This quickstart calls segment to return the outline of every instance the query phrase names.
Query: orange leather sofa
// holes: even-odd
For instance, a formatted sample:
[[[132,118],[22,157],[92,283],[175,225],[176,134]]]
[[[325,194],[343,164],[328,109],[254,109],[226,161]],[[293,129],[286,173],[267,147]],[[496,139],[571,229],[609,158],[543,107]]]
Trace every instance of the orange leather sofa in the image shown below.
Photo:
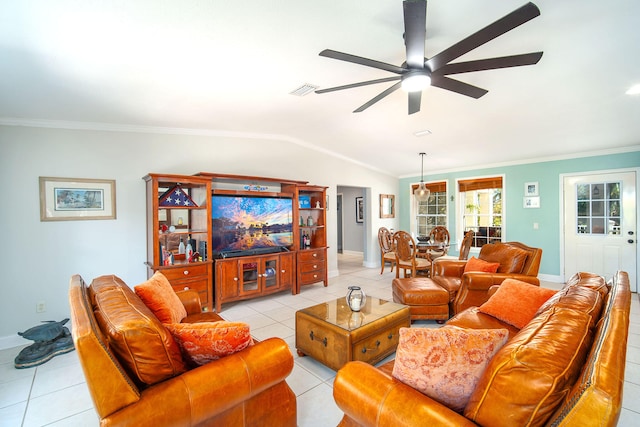
[[[69,298],[74,342],[96,410],[102,426],[296,426],[296,397],[285,381],[293,367],[293,357],[286,343],[278,338],[267,339],[236,353],[189,370],[180,360],[166,368],[167,350],[162,341],[163,326],[131,289],[116,276],[100,276],[88,287],[79,275],[74,275],[70,282]],[[195,290],[178,293],[189,315],[182,321],[188,323],[223,320],[216,313],[201,313],[199,296]],[[142,383],[139,377],[160,375],[168,377],[152,384]],[[171,366],[178,366],[173,373]]]
[[[478,329],[506,328],[509,332],[509,340],[491,359],[463,412],[458,413],[392,377],[393,360],[378,368],[361,362],[349,362],[337,373],[333,391],[335,401],[345,414],[339,426],[540,426],[616,426],[621,409],[631,297],[628,274],[619,271],[609,282],[598,276],[587,273],[578,273],[558,292],[541,307],[533,319],[520,330],[474,308],[467,309],[448,321],[447,325]]]
[[[501,264],[496,273],[476,272],[464,272],[467,260],[460,260],[440,259],[435,261],[432,270],[432,278],[434,282],[450,292],[450,314],[454,315],[469,307],[478,306],[487,301],[489,297],[488,290],[495,285],[500,285],[506,278],[512,278],[539,286],[538,273],[542,255],[542,249],[530,247],[518,242],[505,242],[503,243],[487,244],[482,246],[477,258],[489,262],[497,262]]]

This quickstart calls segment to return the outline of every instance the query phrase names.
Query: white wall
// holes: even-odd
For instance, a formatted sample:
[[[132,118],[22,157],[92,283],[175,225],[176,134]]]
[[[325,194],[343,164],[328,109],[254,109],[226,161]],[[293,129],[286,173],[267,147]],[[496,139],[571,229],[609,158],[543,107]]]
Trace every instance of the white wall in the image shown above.
[[[356,222],[356,197],[365,197],[365,192],[363,188],[357,188],[340,186],[337,191],[343,194],[343,250],[345,253],[352,252],[357,252],[364,253],[364,246],[365,224]]]
[[[398,179],[296,144],[271,138],[226,137],[133,132],[55,129],[35,127],[0,126],[0,174],[4,207],[0,212],[0,222],[4,229],[0,253],[2,262],[0,288],[0,348],[16,344],[17,333],[46,320],[60,320],[69,316],[67,296],[70,276],[78,273],[88,282],[101,274],[116,274],[131,286],[146,280],[145,187],[142,177],[149,172],[193,174],[201,171],[294,179],[327,186],[331,202],[328,214],[329,276],[337,275],[335,211],[335,198],[337,185],[371,188],[376,201],[380,193],[397,193]],[[40,222],[38,176],[116,179],[117,220]],[[369,236],[369,263],[376,264],[377,236]],[[36,314],[36,304],[40,301],[46,302],[47,312]],[[377,232],[379,219],[374,215],[370,226]]]

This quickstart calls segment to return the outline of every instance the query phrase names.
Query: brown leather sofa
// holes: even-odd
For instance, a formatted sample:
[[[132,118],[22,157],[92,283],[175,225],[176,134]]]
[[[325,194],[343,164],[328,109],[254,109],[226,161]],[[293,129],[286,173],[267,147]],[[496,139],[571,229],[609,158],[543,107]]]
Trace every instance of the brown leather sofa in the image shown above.
[[[124,282],[115,276],[100,276],[88,287],[79,275],[74,275],[70,282],[69,298],[74,342],[96,410],[102,426],[296,426],[296,397],[285,381],[293,367],[293,357],[286,343],[278,338],[267,339],[236,353],[191,369],[179,360],[180,354],[169,355],[171,347],[167,345],[167,331],[138,297]],[[183,323],[223,320],[216,313],[201,313],[198,293],[194,291],[178,292],[188,314]],[[149,381],[148,377],[158,377],[166,379]]]
[[[339,426],[500,426],[504,425],[531,426],[616,426],[621,409],[631,297],[628,274],[619,271],[609,282],[598,276],[587,273],[576,274],[565,286],[540,308],[534,318],[520,330],[474,308],[469,308],[449,320],[447,324],[465,328],[482,329],[506,328],[509,332],[509,340],[491,359],[463,412],[454,411],[392,377],[393,360],[378,368],[361,362],[349,362],[338,372],[334,384],[334,399],[345,414]]]
[[[496,273],[477,272],[464,272],[467,261],[461,260],[440,259],[435,261],[432,270],[432,278],[434,282],[450,292],[450,314],[454,315],[469,307],[479,306],[489,298],[488,291],[492,286],[501,284],[506,278],[512,278],[539,286],[538,273],[542,255],[542,249],[530,247],[519,242],[505,242],[503,243],[487,244],[482,246],[478,259],[490,262],[499,262],[500,266]]]

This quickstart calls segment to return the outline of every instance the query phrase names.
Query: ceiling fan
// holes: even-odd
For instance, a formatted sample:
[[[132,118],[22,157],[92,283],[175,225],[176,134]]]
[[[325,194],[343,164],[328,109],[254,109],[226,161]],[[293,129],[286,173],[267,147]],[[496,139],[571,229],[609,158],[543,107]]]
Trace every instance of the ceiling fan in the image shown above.
[[[446,76],[453,74],[537,64],[544,52],[539,52],[454,63],[451,62],[468,52],[540,15],[538,7],[530,2],[448,48],[428,59],[424,57],[426,30],[426,0],[405,0],[403,6],[405,31],[404,36],[406,48],[406,61],[399,66],[328,49],[323,50],[319,55],[326,57],[354,63],[394,73],[396,76],[366,81],[330,88],[315,90],[318,94],[393,81],[397,82],[355,110],[354,113],[363,111],[401,87],[408,92],[408,113],[412,114],[420,111],[422,90],[430,85],[451,91],[477,99],[486,94],[487,90],[451,78]]]

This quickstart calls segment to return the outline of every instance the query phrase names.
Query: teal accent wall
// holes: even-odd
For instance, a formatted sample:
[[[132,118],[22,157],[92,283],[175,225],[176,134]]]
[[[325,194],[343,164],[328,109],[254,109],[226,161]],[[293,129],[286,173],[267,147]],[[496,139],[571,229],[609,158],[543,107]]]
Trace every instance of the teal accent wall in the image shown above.
[[[456,179],[496,175],[504,175],[504,187],[505,237],[507,241],[519,241],[530,246],[543,248],[543,253],[540,274],[553,275],[560,275],[560,205],[561,201],[560,194],[561,185],[560,175],[565,174],[598,172],[608,170],[640,167],[640,151],[625,153],[524,164],[512,166],[496,167],[429,175],[425,174],[424,181],[429,182],[446,180],[449,200],[449,215],[448,222],[452,240],[456,239],[456,201],[451,201],[451,196],[456,195]],[[410,185],[420,181],[420,176],[399,179],[399,186],[398,206],[400,229],[409,230],[412,219],[410,217]],[[524,186],[526,182],[539,182],[540,208],[529,209],[523,208]],[[536,231],[533,226],[534,221],[540,225]]]

